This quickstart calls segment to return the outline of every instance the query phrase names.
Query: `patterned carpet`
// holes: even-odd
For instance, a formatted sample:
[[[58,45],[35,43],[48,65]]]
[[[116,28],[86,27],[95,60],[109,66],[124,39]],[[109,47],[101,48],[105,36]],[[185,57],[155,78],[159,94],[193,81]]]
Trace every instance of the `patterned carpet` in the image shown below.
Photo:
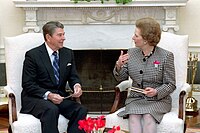
[[[191,128],[187,128],[186,131],[186,133],[200,133],[200,123],[196,123],[198,124],[195,124],[195,126]]]
[[[0,131],[0,133],[8,133],[7,129],[6,131]]]
[[[186,131],[186,133],[200,133],[200,128],[187,128]]]

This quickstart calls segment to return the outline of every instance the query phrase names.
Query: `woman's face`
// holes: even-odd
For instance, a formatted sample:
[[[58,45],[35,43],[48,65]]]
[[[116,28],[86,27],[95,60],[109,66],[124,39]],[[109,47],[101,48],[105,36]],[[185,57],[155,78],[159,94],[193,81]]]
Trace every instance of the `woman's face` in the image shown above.
[[[143,43],[146,41],[142,38],[140,29],[136,27],[135,32],[135,33],[132,38],[132,39],[135,43],[135,46],[141,48],[147,43]]]

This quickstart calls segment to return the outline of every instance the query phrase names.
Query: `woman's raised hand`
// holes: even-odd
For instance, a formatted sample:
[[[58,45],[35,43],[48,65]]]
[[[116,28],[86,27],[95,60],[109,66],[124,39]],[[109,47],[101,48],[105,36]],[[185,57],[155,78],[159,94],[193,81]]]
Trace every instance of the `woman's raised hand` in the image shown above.
[[[122,66],[128,62],[128,53],[124,54],[123,50],[122,49],[119,57],[116,63],[117,70],[120,70]]]

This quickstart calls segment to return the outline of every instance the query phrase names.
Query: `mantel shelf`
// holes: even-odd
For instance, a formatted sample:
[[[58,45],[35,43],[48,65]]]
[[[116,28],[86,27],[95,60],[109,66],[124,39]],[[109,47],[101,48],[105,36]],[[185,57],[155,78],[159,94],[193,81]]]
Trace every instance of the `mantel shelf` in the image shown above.
[[[104,5],[103,3],[102,5],[100,1],[84,2],[86,1],[76,3],[76,5],[73,1],[65,0],[36,0],[31,0],[27,1],[23,0],[13,0],[13,3],[14,1],[16,7],[24,7],[22,8],[36,7],[40,8],[47,7],[84,7],[175,7],[186,6],[186,2],[187,4],[188,0],[134,0],[130,3],[126,4],[116,4],[115,1],[104,1]]]

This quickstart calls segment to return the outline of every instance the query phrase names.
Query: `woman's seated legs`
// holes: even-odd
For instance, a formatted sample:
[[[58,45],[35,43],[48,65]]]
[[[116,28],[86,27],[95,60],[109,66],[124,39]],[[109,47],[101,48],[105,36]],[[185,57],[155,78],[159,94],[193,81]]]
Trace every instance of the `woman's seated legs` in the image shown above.
[[[142,115],[138,115],[132,114],[130,115],[129,116],[129,129],[130,133],[142,133],[142,126],[141,121]]]
[[[157,127],[156,126],[156,122],[154,118],[149,114],[144,114],[143,117],[143,133],[154,133],[158,132],[156,131]]]

